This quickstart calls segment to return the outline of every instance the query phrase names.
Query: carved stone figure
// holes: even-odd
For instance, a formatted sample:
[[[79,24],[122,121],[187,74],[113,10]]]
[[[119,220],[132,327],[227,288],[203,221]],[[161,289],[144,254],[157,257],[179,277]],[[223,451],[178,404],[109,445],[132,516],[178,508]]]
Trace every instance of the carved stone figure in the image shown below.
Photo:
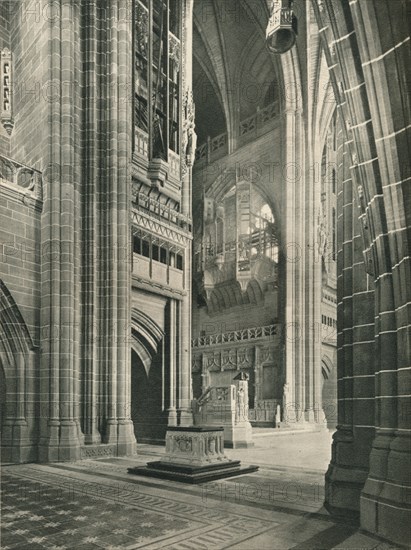
[[[208,453],[211,454],[215,454],[216,450],[216,442],[214,438],[210,438],[208,441]]]
[[[240,386],[237,392],[237,420],[239,421],[243,421],[248,419],[248,406],[245,399],[246,398],[244,388]]]
[[[184,115],[183,120],[182,148],[187,166],[192,166],[194,162],[197,143],[197,136],[195,130],[195,107],[193,99],[193,95],[191,90],[187,90],[183,104],[183,111]]]
[[[327,220],[324,212],[321,206],[318,213],[318,250],[320,256],[324,257],[327,249],[329,236]]]

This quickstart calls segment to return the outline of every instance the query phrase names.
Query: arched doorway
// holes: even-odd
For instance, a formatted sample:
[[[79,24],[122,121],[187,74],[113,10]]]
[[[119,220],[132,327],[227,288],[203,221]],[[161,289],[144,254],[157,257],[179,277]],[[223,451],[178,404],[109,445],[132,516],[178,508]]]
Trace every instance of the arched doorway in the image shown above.
[[[167,413],[165,409],[165,390],[166,386],[164,362],[164,332],[152,318],[144,313],[133,308],[132,313],[132,332],[131,369],[131,394],[130,398],[131,408],[131,416],[134,426],[134,431],[137,441],[141,443],[164,443],[167,423]]]
[[[147,363],[147,357],[143,358],[133,349],[131,353],[131,416],[133,421],[136,438],[138,442],[147,443],[162,443],[165,438],[167,423],[167,415],[164,409],[163,385],[162,352],[158,353]]]
[[[34,414],[36,403],[36,377],[33,373],[34,357],[34,346],[29,331],[18,306],[3,280],[0,279],[0,402],[1,458],[3,462],[27,462],[37,458],[36,442],[30,437],[30,433],[37,433],[39,428],[39,415]]]

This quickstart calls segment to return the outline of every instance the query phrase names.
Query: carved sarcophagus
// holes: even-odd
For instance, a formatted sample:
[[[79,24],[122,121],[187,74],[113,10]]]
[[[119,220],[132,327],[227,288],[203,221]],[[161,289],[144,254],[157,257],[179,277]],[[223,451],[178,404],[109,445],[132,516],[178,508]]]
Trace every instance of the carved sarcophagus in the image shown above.
[[[222,428],[208,427],[169,427],[166,436],[166,454],[163,461],[171,462],[177,464],[188,464],[200,466],[216,462],[228,461],[224,454],[224,433]]]
[[[224,455],[224,427],[191,426],[187,427],[177,426],[169,426],[167,430],[165,454],[160,461],[150,462],[145,466],[139,466],[127,469],[130,474],[140,475],[190,483],[200,483],[254,472],[258,470],[258,466],[241,466],[240,460],[231,460]]]

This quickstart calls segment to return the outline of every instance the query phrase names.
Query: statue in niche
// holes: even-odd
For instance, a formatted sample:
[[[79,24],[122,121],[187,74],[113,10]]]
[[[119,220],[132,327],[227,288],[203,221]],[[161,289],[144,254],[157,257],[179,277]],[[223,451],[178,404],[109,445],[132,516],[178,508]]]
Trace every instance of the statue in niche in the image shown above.
[[[162,120],[158,112],[154,108],[153,119],[153,158],[159,158],[165,160],[167,159],[164,141],[162,124]]]
[[[325,256],[328,245],[329,234],[328,229],[327,219],[322,206],[319,210],[317,219],[318,235],[318,251],[320,256],[323,257]]]
[[[191,90],[187,90],[184,100],[183,111],[183,123],[182,146],[182,150],[187,165],[192,166],[195,159],[195,153],[197,145],[197,136],[195,130],[195,107],[193,99],[193,95]]]

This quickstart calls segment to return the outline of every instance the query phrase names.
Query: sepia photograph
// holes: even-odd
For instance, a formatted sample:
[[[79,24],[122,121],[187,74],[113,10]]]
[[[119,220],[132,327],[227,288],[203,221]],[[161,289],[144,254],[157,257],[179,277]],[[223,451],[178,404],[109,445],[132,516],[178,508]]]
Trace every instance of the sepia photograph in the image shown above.
[[[0,0],[0,549],[5,550],[404,550],[411,547],[411,46],[411,0]]]

